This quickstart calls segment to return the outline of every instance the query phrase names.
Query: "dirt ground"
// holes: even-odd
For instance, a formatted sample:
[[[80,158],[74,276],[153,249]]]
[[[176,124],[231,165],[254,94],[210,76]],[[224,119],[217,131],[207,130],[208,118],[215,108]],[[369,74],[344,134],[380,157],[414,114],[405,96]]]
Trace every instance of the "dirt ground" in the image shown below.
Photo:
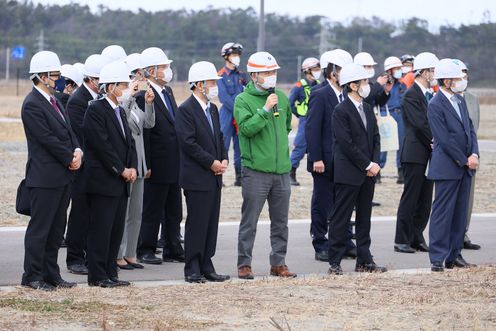
[[[21,106],[24,95],[32,88],[28,81],[20,84],[20,96],[16,97],[16,89],[14,84],[0,84],[0,118],[8,118],[10,122],[0,121],[0,226],[15,226],[27,224],[27,218],[19,216],[15,211],[15,195],[18,183],[22,179],[27,155],[25,139],[22,125],[19,120]],[[496,189],[496,177],[492,174],[496,166],[496,153],[482,153],[476,188],[476,197],[474,207],[474,213],[489,212],[496,212]],[[381,203],[380,207],[373,208],[373,216],[395,216],[402,190],[402,186],[395,183],[397,174],[394,165],[394,155],[390,155],[382,173],[383,179],[381,184],[376,186],[375,201]],[[310,219],[310,204],[312,192],[312,177],[306,170],[306,159],[303,159],[296,175],[302,186],[292,188],[290,211],[290,219]],[[232,165],[224,177],[225,187],[222,192],[221,221],[239,221],[242,200],[240,188],[233,186],[234,178],[234,170]],[[496,104],[490,105],[483,104],[481,108],[481,123],[479,133],[480,139],[489,139],[496,140]],[[179,104],[189,96],[188,90],[182,85],[178,83],[173,87]],[[269,219],[268,210],[266,205],[260,219]],[[293,125],[296,131],[297,120],[295,118]],[[231,147],[230,159],[233,160]],[[283,86],[287,92],[289,86]]]
[[[438,274],[347,274],[343,276],[310,276],[305,279],[284,280],[271,278],[253,281],[195,285],[173,285],[143,288],[132,287],[120,289],[80,288],[58,291],[54,293],[41,293],[19,287],[13,290],[0,292],[0,330],[256,330],[495,330],[496,323],[496,267],[490,266],[466,270],[456,270]]]

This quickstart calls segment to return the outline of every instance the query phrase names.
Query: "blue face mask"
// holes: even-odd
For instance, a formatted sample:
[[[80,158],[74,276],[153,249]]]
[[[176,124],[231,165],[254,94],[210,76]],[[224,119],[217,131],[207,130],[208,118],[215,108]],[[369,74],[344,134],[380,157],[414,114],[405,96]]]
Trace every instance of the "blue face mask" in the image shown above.
[[[65,78],[61,77],[55,81],[55,90],[61,93],[64,91],[66,84]]]

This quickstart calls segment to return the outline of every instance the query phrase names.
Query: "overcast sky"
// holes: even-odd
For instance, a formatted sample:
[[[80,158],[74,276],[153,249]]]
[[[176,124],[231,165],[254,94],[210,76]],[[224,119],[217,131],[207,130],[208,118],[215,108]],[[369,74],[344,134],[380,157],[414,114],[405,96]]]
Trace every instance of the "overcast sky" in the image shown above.
[[[387,0],[312,0],[265,0],[265,13],[276,13],[302,17],[314,15],[321,15],[329,17],[333,21],[338,21],[346,23],[350,18],[355,16],[368,17],[377,16],[391,22],[397,22],[414,16],[428,20],[430,24],[430,29],[434,30],[441,25],[476,24],[489,21],[494,22],[496,17],[496,0],[399,0],[395,1]],[[122,9],[135,11],[139,8],[149,11],[154,11],[171,9],[176,10],[182,9],[195,10],[205,9],[209,6],[216,8],[243,8],[252,7],[259,11],[260,0],[233,0],[229,1],[213,0],[111,0],[104,1],[100,0],[33,0],[34,3],[51,4],[64,4],[77,3],[81,5],[89,5],[93,11],[97,11],[98,5],[102,4],[111,9]]]

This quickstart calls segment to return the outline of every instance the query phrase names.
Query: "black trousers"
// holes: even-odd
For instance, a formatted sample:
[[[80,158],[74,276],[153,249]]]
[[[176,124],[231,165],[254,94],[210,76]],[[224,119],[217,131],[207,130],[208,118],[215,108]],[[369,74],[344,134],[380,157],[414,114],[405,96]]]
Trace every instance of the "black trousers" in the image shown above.
[[[90,220],[88,229],[87,244],[88,276],[88,282],[94,282],[117,277],[117,266],[116,261],[124,229],[128,197],[124,195],[117,197],[113,197],[94,194],[88,194],[88,199],[90,210]]]
[[[347,249],[348,231],[350,219],[352,215],[354,207],[356,207],[355,226],[357,253],[356,264],[363,264],[372,262],[372,256],[370,252],[370,248],[371,240],[370,236],[372,201],[374,193],[375,183],[372,178],[367,177],[362,185],[358,186],[342,184],[335,184],[335,203],[330,215],[329,234],[329,264],[340,263]]]
[[[164,255],[168,252],[175,253],[180,250],[182,254],[182,248],[179,240],[180,236],[180,224],[182,220],[182,204],[181,189],[177,183],[171,184],[161,184],[153,182],[149,180],[145,180],[144,188],[142,220],[140,232],[140,241],[137,250],[137,256],[150,253],[154,254],[156,250],[156,245],[162,218],[165,218],[166,244],[167,249],[164,249]]]
[[[426,165],[410,163],[403,163],[402,167],[404,176],[404,188],[399,205],[397,213],[397,218],[395,240],[395,244],[402,244],[417,245],[425,242],[423,234],[428,222],[431,210],[433,191],[433,182],[425,178]]]
[[[86,264],[86,247],[89,219],[89,211],[87,194],[78,190],[73,189],[72,196],[71,210],[69,216],[66,235],[67,253],[66,262],[68,266],[79,264]]]
[[[211,259],[215,255],[217,239],[221,196],[221,191],[219,187],[211,191],[193,191],[185,190],[184,193],[186,198],[187,210],[187,215],[185,227],[184,247],[185,251],[185,266],[184,270],[185,276],[213,273],[215,270]]]
[[[31,217],[25,234],[24,245],[25,249],[24,264],[24,273],[22,277],[22,284],[34,281],[55,281],[61,279],[59,267],[57,263],[58,253],[64,234],[66,219],[66,215],[70,197],[71,183],[62,187],[56,188],[29,188],[30,197]]]

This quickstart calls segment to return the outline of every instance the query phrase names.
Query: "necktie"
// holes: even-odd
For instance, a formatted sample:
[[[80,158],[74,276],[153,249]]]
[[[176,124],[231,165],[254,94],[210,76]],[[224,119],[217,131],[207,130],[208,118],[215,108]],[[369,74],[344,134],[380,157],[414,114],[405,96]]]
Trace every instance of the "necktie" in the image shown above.
[[[213,134],[214,132],[213,123],[210,111],[210,106],[209,104],[205,110],[205,114],[206,116],[212,131]]]
[[[428,92],[425,92],[425,96],[427,103],[428,103],[433,96],[432,93]]]
[[[459,105],[460,101],[458,99],[455,95],[452,95],[450,99],[451,99],[452,103],[453,106],[459,118],[462,119],[461,113]]]
[[[170,101],[169,96],[165,88],[163,89],[162,90],[162,94],[163,94],[166,105],[166,107],[170,116],[173,122],[174,120],[175,122],[175,115],[173,111],[171,102]]]
[[[363,109],[363,105],[361,103],[358,107],[358,109],[360,116],[365,128],[367,128],[367,123],[366,116]]]
[[[54,98],[50,96],[50,102],[52,106],[58,114],[63,120],[65,123],[65,119],[63,115],[58,107]]]
[[[338,98],[340,103],[343,101],[343,95],[344,94],[340,93]]]
[[[122,132],[125,138],[125,135],[126,137],[124,127],[121,116],[120,115],[120,107],[116,107],[115,109],[114,107],[114,112],[117,119],[120,125]]]

